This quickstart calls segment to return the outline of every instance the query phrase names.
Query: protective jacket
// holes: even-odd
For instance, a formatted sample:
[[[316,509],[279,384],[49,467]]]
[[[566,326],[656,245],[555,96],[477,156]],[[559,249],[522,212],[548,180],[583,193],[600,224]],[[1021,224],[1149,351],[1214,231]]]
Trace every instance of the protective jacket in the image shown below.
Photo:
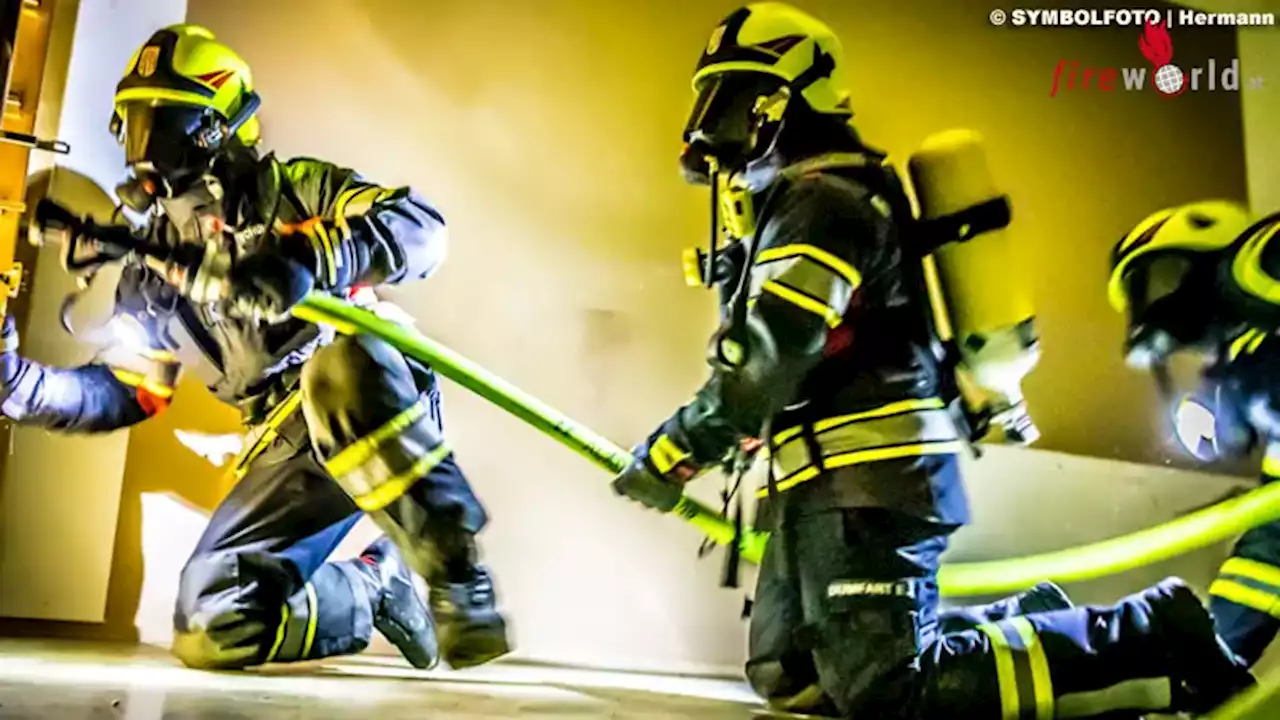
[[[944,382],[933,343],[919,260],[908,248],[909,204],[896,176],[883,159],[850,137],[841,149],[798,157],[751,196],[756,231],[740,241],[739,262],[725,261],[721,279],[724,323],[711,344],[713,374],[692,400],[660,427],[641,450],[656,471],[666,476],[682,465],[700,469],[717,463],[744,438],[768,437],[773,487],[759,490],[759,496],[800,491],[798,502],[815,507],[885,507],[951,525],[967,522],[967,505],[956,473],[873,473],[875,462],[911,462],[928,455],[954,455],[964,446],[942,395]]]
[[[13,355],[4,365],[4,414],[20,422],[71,431],[104,432],[138,423],[166,407],[178,380],[182,358],[198,357],[209,374],[204,376],[216,396],[243,409],[248,422],[258,421],[296,382],[301,366],[333,333],[297,319],[268,324],[222,316],[213,305],[198,305],[188,300],[155,271],[140,263],[129,263],[119,279],[110,342],[94,362],[72,369],[53,368]],[[194,228],[215,215],[231,230],[237,244],[261,243],[266,252],[279,252],[301,260],[315,273],[318,290],[342,294],[355,288],[426,278],[444,258],[447,239],[443,217],[409,188],[389,189],[367,182],[352,170],[314,159],[279,160],[272,156],[214,168],[224,190],[218,202],[206,207],[181,196],[164,202],[148,228],[152,240],[172,245],[200,235]]]
[[[1280,246],[1272,239],[1280,224],[1280,216],[1270,216],[1249,227],[1221,253],[1187,256],[1202,261],[1201,267],[1214,273],[1214,292],[1194,297],[1203,312],[1214,319],[1211,335],[1222,342],[1211,364],[1204,370],[1200,389],[1180,402],[1175,416],[1177,435],[1187,449],[1200,458],[1239,457],[1259,446],[1265,447],[1259,478],[1264,485],[1280,479],[1280,337],[1280,305],[1269,300],[1280,296]],[[1280,523],[1273,522],[1250,529],[1240,538],[1210,587],[1210,604],[1219,634],[1234,652],[1251,664],[1257,662],[1280,630]]]

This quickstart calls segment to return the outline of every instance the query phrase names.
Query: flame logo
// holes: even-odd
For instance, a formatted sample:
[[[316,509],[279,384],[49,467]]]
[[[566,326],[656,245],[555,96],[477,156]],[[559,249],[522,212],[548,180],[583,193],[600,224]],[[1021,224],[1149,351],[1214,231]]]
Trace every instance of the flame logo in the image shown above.
[[[1147,23],[1144,30],[1144,34],[1139,39],[1139,47],[1144,57],[1156,68],[1169,64],[1173,56],[1173,44],[1165,24]]]

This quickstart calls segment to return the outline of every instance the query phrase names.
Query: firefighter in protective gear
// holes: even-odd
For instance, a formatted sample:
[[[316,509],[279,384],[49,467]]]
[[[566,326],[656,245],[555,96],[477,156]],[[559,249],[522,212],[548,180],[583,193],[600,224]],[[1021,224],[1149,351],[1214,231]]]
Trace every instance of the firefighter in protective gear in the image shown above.
[[[132,176],[119,193],[133,210],[145,213],[141,231],[151,242],[202,256],[200,267],[226,270],[184,288],[143,262],[128,260],[120,277],[112,326],[117,340],[94,362],[72,369],[46,367],[20,356],[12,321],[5,327],[3,413],[20,423],[73,432],[108,432],[144,421],[168,405],[183,365],[205,369],[215,396],[241,410],[248,430],[244,450],[233,464],[238,483],[216,511],[180,577],[173,652],[190,667],[228,669],[354,653],[366,647],[376,627],[417,667],[433,667],[441,657],[455,668],[483,663],[509,651],[489,572],[479,562],[476,538],[487,516],[442,436],[439,387],[431,369],[368,337],[335,337],[331,330],[284,317],[291,303],[312,291],[348,296],[375,286],[429,277],[444,256],[446,237],[442,216],[409,188],[383,188],[344,168],[314,159],[282,160],[258,154],[257,100],[246,63],[203,28],[179,24],[157,31],[135,55],[117,89],[112,125],[125,149]],[[364,512],[387,534],[355,561],[326,562],[326,558]],[[427,604],[416,592],[411,570],[424,577],[430,589]]]
[[[1133,367],[1156,373],[1166,394],[1174,394],[1164,366],[1170,354],[1188,350],[1203,358],[1199,388],[1180,398],[1171,398],[1175,435],[1190,454],[1205,462],[1247,455],[1262,445],[1265,449],[1260,481],[1268,483],[1280,478],[1280,368],[1280,244],[1272,241],[1280,227],[1280,214],[1255,220],[1243,205],[1226,201],[1202,201],[1159,211],[1144,219],[1121,240],[1113,254],[1108,296],[1114,309],[1127,315],[1126,357]],[[1212,610],[1221,636],[1247,663],[1257,662],[1280,628],[1280,521],[1249,530],[1238,542],[1210,589]]]
[[[771,474],[756,525],[771,530],[752,609],[747,677],[772,706],[798,712],[836,712],[845,717],[1050,718],[1212,707],[1252,679],[1220,646],[1205,608],[1181,581],[1169,580],[1109,607],[1070,608],[1050,590],[1049,605],[1024,598],[940,617],[937,572],[949,535],[970,519],[956,455],[964,447],[942,400],[920,263],[909,244],[913,215],[895,171],[852,129],[839,41],[824,24],[784,4],[766,3],[741,7],[715,29],[694,73],[695,100],[682,161],[687,177],[717,189],[731,246],[721,251],[718,281],[729,304],[711,347],[712,375],[695,396],[634,450],[635,463],[615,479],[614,490],[657,509],[669,508],[685,482],[718,465],[745,438],[767,439]]]

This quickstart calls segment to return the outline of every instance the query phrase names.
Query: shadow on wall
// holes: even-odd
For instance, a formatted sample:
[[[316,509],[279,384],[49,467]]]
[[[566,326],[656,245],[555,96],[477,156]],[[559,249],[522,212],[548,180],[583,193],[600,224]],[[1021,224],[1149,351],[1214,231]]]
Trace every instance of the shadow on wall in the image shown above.
[[[188,524],[169,546],[163,537],[150,537],[152,560],[173,574],[162,581],[176,592],[177,572],[191,547],[192,535],[200,534],[209,514],[231,488],[229,476],[178,443],[173,430],[197,428],[206,433],[239,432],[239,416],[234,410],[217,402],[199,382],[191,377],[183,380],[170,410],[130,431],[130,458],[125,471],[103,624],[88,624],[7,619],[3,622],[6,636],[60,637],[131,642],[139,641],[139,625],[168,627],[172,605],[156,610],[159,617],[138,619],[147,567],[143,539],[144,495],[165,495],[194,512],[177,512],[162,505],[155,505],[157,517],[151,520],[153,528],[175,520]],[[145,453],[146,461],[137,462],[138,455]]]
[[[205,387],[193,377],[186,377],[180,385],[170,408],[164,413],[132,430],[125,472],[106,611],[106,625],[119,631],[134,630],[146,570],[143,549],[143,495],[167,494],[200,513],[191,516],[192,522],[202,523],[231,488],[232,479],[225,470],[217,468],[181,444],[174,435],[174,430],[195,428],[208,433],[233,433],[241,431],[238,412],[216,401]],[[139,453],[145,453],[146,464],[165,467],[165,474],[146,472],[135,459]],[[177,568],[183,564],[175,558],[164,558],[163,566]],[[176,590],[177,574],[166,580]],[[184,554],[192,548],[182,543]],[[163,612],[172,613],[171,605]]]

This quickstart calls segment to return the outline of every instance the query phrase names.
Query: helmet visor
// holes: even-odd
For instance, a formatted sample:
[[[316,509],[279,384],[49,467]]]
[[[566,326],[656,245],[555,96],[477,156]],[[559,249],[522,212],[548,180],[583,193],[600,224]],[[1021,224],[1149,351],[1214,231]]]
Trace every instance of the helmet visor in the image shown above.
[[[131,166],[147,164],[157,173],[167,176],[181,175],[207,165],[211,154],[197,143],[200,130],[210,125],[212,110],[198,106],[175,104],[155,104],[143,101],[125,103],[118,108],[118,139],[124,147],[127,164]]]
[[[758,127],[757,101],[774,93],[785,84],[781,78],[765,73],[749,71],[723,72],[709,77],[701,83],[683,134],[685,144],[681,162],[687,180],[704,184],[710,181],[707,158],[714,158],[721,167],[728,170],[737,170],[751,159]]]
[[[1125,285],[1129,308],[1131,325],[1143,324],[1152,306],[1170,296],[1184,286],[1193,266],[1191,259],[1183,255],[1168,253],[1154,255],[1147,262],[1139,262],[1126,274]]]

